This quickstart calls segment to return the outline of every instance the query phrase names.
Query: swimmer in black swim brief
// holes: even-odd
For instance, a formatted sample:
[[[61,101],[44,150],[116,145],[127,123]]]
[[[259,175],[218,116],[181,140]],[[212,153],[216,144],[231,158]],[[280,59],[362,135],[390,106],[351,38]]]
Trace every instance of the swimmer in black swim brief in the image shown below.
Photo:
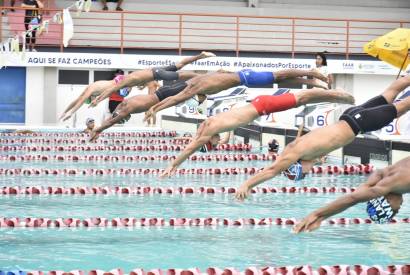
[[[398,94],[410,85],[410,74],[393,82],[381,95],[374,98],[359,106],[353,107],[346,110],[337,123],[321,128],[317,128],[287,145],[281,155],[277,158],[273,164],[267,167],[246,181],[237,191],[236,197],[241,200],[247,197],[251,189],[255,186],[271,178],[276,176],[287,169],[294,163],[300,160],[302,165],[306,162],[310,162],[332,151],[351,143],[359,132],[365,132],[379,129],[387,125],[396,118],[410,110],[410,96],[401,101],[393,103]]]

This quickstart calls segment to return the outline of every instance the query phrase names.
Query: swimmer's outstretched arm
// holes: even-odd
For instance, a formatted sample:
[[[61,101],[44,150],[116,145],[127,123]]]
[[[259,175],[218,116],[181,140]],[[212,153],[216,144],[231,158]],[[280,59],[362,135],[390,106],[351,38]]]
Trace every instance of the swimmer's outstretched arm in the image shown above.
[[[108,87],[102,91],[102,92],[99,96],[94,99],[90,105],[90,107],[95,107],[99,103],[110,96],[110,95],[119,90],[126,87],[132,87],[137,85],[141,83],[142,75],[142,74],[146,74],[145,70],[139,70],[141,71],[136,71],[129,74],[125,76],[123,80],[118,83],[115,83],[115,81],[112,81],[112,84]]]
[[[147,71],[152,69],[146,69],[144,70],[136,71],[131,73],[124,77],[124,78],[120,83],[112,85],[103,91],[101,95],[94,100],[90,105],[90,106],[94,107],[100,102],[111,95],[113,93],[123,88],[128,87],[132,87],[141,84],[141,82],[147,73]],[[185,58],[176,64],[177,69],[179,70],[185,66],[189,64],[198,60],[211,57],[215,57],[216,55],[210,52],[203,52],[197,56],[189,57]],[[184,74],[184,79],[188,79],[197,75],[193,73],[191,74]],[[145,80],[149,82],[149,79]]]
[[[133,105],[129,104],[129,99],[123,101],[123,102],[119,104],[111,116],[106,119],[101,125],[93,130],[90,136],[90,142],[93,142],[97,140],[101,132],[109,128],[118,123],[125,118],[131,115],[132,111],[133,111],[132,106]]]
[[[61,115],[60,114],[59,120],[62,120],[67,115],[67,111],[68,113],[77,103],[80,99],[81,96],[75,99],[75,100],[71,102]],[[65,118],[64,120],[66,120]]]
[[[70,104],[65,110],[59,119],[64,121],[69,119],[84,103],[92,94],[98,92],[102,87],[102,83],[99,81],[93,83],[86,87],[86,88],[79,97],[72,102]]]
[[[92,142],[96,141],[98,138],[101,132],[109,128],[118,123],[128,115],[122,113],[120,114],[114,117],[114,115],[105,120],[102,124],[91,132],[89,141]]]
[[[149,120],[150,118],[155,116],[157,112],[158,112],[169,107],[175,106],[180,103],[185,101],[199,93],[198,89],[193,89],[192,86],[188,85],[185,89],[176,95],[169,97],[153,106],[147,111],[144,118],[144,122]]]
[[[294,159],[286,159],[282,161],[280,155],[273,164],[265,168],[260,172],[256,174],[243,183],[237,191],[235,197],[239,200],[243,200],[248,197],[250,190],[254,187],[265,181],[270,179],[278,175],[283,171],[287,169],[291,164],[298,160],[298,158]]]
[[[178,70],[182,69],[183,67],[196,61],[202,59],[217,56],[213,53],[204,51],[199,54],[200,55],[189,57],[187,57],[183,59],[179,62],[175,64]]]
[[[300,222],[293,229],[295,233],[305,232],[309,232],[314,230],[320,227],[322,221],[332,216],[342,212],[358,203],[365,202],[378,197],[386,195],[391,191],[387,182],[382,184],[375,184],[381,181],[387,181],[384,180],[380,171],[377,171],[371,175],[365,184],[359,186],[357,190],[350,194],[344,195],[327,205],[321,208],[314,211],[307,216]]]
[[[177,168],[190,156],[194,153],[202,146],[210,140],[212,136],[217,133],[214,131],[208,131],[204,132],[203,130],[205,126],[204,122],[198,130],[198,132],[196,136],[184,149],[178,156],[176,159],[172,161],[172,162],[161,175],[160,177],[162,178],[166,176],[171,176],[175,174]]]
[[[220,113],[215,116],[209,118],[202,123],[198,129],[196,136],[193,140],[183,151],[171,164],[164,172],[162,176],[171,175],[175,173],[176,168],[192,154],[211,139],[211,137],[222,132],[231,131],[241,126],[246,125],[250,122],[259,117],[257,110],[250,104],[237,108],[232,109],[229,111]]]
[[[281,153],[278,157],[274,163],[255,175],[242,184],[236,193],[235,197],[240,200],[244,200],[248,195],[251,189],[257,185],[261,183],[278,175],[287,168],[293,163],[299,159],[299,156],[289,151],[291,151],[286,146],[284,152],[288,152],[288,154]],[[296,138],[297,140],[303,135],[304,122],[299,126]]]

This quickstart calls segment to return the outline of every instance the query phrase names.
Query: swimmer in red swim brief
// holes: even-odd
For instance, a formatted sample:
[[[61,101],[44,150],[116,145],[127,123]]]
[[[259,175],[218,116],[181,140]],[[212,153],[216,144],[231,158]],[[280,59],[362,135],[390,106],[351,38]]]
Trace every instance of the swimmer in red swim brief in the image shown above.
[[[254,99],[251,104],[248,104],[242,107],[234,108],[229,111],[221,113],[209,118],[202,123],[199,128],[196,136],[193,140],[169,166],[160,176],[170,176],[174,174],[178,166],[201,147],[209,141],[213,135],[223,132],[230,131],[242,126],[246,125],[260,116],[282,111],[297,107],[306,104],[322,102],[330,102],[354,104],[354,98],[348,93],[340,89],[334,90],[312,89],[308,90],[303,90],[295,94],[290,93],[277,96],[259,96]]]

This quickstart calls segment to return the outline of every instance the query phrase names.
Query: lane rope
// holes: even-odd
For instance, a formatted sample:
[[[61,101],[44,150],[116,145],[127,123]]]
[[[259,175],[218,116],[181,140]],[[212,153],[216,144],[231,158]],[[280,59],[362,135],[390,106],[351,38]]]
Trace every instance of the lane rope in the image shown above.
[[[161,195],[169,195],[176,194],[180,195],[193,194],[233,194],[237,191],[238,187],[208,187],[204,186],[198,187],[189,187],[184,186],[176,187],[165,187],[143,186],[121,187],[123,186],[105,187],[98,186],[86,187],[69,187],[47,186],[5,186],[0,188],[0,195],[152,195],[156,194]],[[285,187],[257,187],[252,189],[250,193],[255,194],[284,193],[290,194],[311,193],[323,193],[351,193],[357,189],[353,187],[309,187],[287,186]]]
[[[133,228],[142,227],[176,227],[180,226],[197,227],[228,226],[236,227],[245,226],[293,226],[299,221],[295,218],[242,218],[236,219],[211,217],[203,218],[171,218],[167,219],[163,218],[150,218],[120,217],[114,218],[94,217],[82,219],[74,218],[55,218],[57,219],[27,217],[28,218],[10,217],[0,217],[0,227],[6,228],[29,227],[48,227],[52,228],[73,227],[129,227]],[[374,223],[368,218],[332,218],[321,223],[324,225],[342,225],[369,224]],[[410,223],[410,218],[394,219],[389,223]]]

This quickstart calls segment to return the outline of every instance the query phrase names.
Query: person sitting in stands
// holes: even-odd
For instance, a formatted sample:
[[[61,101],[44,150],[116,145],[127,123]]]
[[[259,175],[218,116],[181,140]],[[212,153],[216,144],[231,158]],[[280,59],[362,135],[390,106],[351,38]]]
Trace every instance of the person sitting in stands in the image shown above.
[[[107,2],[116,2],[117,4],[116,11],[123,11],[123,9],[121,7],[123,0],[101,0],[101,2],[103,5],[103,9],[104,11],[108,10]]]

